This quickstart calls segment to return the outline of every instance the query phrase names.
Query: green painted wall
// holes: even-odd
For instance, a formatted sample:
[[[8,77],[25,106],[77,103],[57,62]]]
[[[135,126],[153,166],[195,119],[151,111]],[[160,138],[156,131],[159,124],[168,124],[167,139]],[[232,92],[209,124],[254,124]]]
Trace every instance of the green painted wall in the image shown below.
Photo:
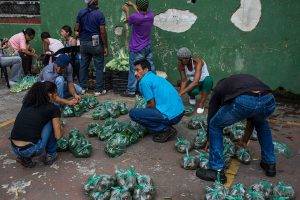
[[[198,0],[196,4],[187,4],[185,0],[152,0],[151,3],[152,10],[157,14],[165,11],[170,8],[189,10],[199,17],[191,29],[183,33],[173,33],[164,31],[158,28],[154,28],[153,35],[153,45],[156,68],[167,71],[169,76],[170,80],[174,82],[178,79],[176,54],[176,50],[183,46],[189,47],[195,54],[203,57],[209,66],[211,74],[214,76],[215,81],[234,73],[248,73],[253,74],[262,79],[273,88],[282,86],[296,93],[300,93],[300,89],[299,85],[300,79],[300,38],[300,1],[294,0],[262,0],[262,14],[260,22],[254,30],[250,32],[243,32],[234,26],[230,20],[231,16],[237,9],[240,5],[240,0]],[[42,25],[32,25],[37,31],[39,36],[41,30],[50,32],[54,37],[58,37],[58,32],[60,27],[65,24],[74,25],[76,15],[78,10],[84,6],[83,1],[77,0],[68,0],[64,1],[54,0],[43,0],[41,3],[41,13]],[[100,0],[100,6],[106,17],[110,44],[113,52],[121,47],[125,46],[123,38],[114,37],[113,30],[116,25],[120,25],[119,20],[121,15],[120,7],[124,0]],[[7,37],[23,29],[24,25],[0,25],[0,37]],[[40,40],[37,36],[34,41],[35,48],[40,49]]]

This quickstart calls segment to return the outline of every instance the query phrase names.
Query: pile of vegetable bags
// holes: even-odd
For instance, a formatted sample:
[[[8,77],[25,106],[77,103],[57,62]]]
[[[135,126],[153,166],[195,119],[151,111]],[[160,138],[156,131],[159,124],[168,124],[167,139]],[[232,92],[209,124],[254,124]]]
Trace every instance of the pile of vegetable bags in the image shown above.
[[[131,200],[129,199],[138,200],[153,200],[155,196],[155,188],[152,180],[150,176],[137,173],[134,167],[130,167],[129,169],[118,169],[115,171],[115,175],[100,174],[100,175],[95,174],[89,177],[84,185],[84,189],[89,198],[93,200],[124,200],[122,199]]]
[[[97,106],[93,111],[92,114],[92,119],[97,120],[103,120],[110,117],[114,118],[118,118],[120,115],[124,115],[128,114],[128,107],[126,103],[125,102],[117,101],[106,101],[98,105]]]
[[[67,151],[69,150],[75,157],[80,158],[86,158],[91,156],[92,152],[92,146],[90,142],[85,137],[78,129],[72,129],[70,132],[68,137],[65,136],[58,140],[57,143],[57,150],[60,151]]]
[[[83,96],[80,102],[74,106],[65,106],[64,111],[63,109],[62,116],[65,117],[78,117],[80,116],[91,109],[95,108],[99,103],[99,102],[95,96],[91,96],[87,95],[85,96]]]
[[[129,59],[128,52],[127,54],[123,48],[115,55],[115,58],[114,58],[106,64],[106,69],[114,71],[129,71]]]
[[[96,123],[92,123],[88,125],[86,133],[90,137],[98,137],[102,141],[106,141],[105,150],[108,156],[112,157],[116,157],[122,155],[125,151],[127,147],[138,142],[138,141],[144,137],[145,133],[145,129],[137,123],[131,121],[129,122],[121,122],[116,120],[112,118],[107,118],[102,125]]]
[[[290,200],[295,199],[295,192],[293,187],[289,184],[283,182],[279,182],[275,185],[265,180],[260,180],[253,184],[247,188],[241,183],[235,183],[232,187],[228,189],[223,185],[217,181],[211,186],[206,187],[205,192],[206,193],[205,198],[207,200],[241,200],[245,199],[252,200],[263,200],[267,199],[278,200],[282,199],[286,200]]]
[[[11,87],[10,91],[14,93],[18,93],[25,90],[29,89],[33,84],[37,82],[37,77],[35,76],[25,76],[14,85]]]
[[[209,154],[201,149],[205,148],[208,140],[208,133],[207,133],[203,123],[199,123],[200,129],[197,130],[197,134],[191,142],[183,137],[178,137],[175,146],[175,150],[180,153],[186,153],[182,158],[181,163],[182,168],[190,170],[196,169],[198,167],[206,169],[208,168],[208,160]],[[223,144],[224,148],[223,153],[225,166],[228,167],[230,163],[231,158],[237,158],[241,163],[246,164],[250,164],[251,158],[250,151],[246,148],[237,146],[232,140],[232,138],[227,136],[223,136]],[[196,153],[189,153],[194,149]]]

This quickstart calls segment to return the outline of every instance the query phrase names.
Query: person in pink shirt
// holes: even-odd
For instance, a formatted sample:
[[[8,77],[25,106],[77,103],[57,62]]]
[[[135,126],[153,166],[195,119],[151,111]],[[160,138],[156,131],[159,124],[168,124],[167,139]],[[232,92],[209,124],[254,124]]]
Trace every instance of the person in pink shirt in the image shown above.
[[[15,52],[19,54],[22,59],[22,65],[24,72],[25,75],[30,74],[31,74],[32,61],[33,57],[37,57],[37,55],[35,53],[34,49],[31,48],[29,42],[34,39],[35,35],[35,30],[31,28],[27,28],[21,32],[12,36],[9,40],[9,45]]]

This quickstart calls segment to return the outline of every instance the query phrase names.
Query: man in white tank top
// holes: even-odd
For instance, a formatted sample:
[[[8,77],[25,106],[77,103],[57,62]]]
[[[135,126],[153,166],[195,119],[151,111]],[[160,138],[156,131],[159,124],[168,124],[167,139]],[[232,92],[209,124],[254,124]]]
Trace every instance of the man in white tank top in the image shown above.
[[[53,54],[64,47],[63,43],[59,40],[52,38],[48,32],[43,32],[41,35],[42,42],[43,46],[43,51],[46,56],[43,63],[46,65],[52,62],[51,58]]]
[[[196,106],[196,110],[198,114],[202,114],[204,111],[204,105],[207,98],[212,89],[213,85],[213,80],[208,71],[208,68],[205,62],[200,58],[192,58],[192,53],[188,48],[184,47],[178,50],[177,55],[179,62],[178,70],[179,70],[181,78],[180,95],[182,96],[188,92],[189,98],[189,103]],[[196,104],[196,96],[200,93],[200,99]]]

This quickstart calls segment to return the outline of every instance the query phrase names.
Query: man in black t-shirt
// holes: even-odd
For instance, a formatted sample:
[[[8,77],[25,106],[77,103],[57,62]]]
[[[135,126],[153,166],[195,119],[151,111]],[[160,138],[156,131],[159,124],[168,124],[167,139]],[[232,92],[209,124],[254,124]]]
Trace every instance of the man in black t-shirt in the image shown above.
[[[217,178],[217,174],[220,173],[221,182],[226,182],[226,177],[224,173],[223,148],[223,128],[245,119],[252,122],[257,132],[259,142],[261,146],[261,161],[260,165],[267,175],[272,177],[276,175],[276,161],[274,153],[274,146],[272,140],[271,130],[266,119],[268,117],[274,112],[276,104],[270,88],[262,82],[253,76],[245,74],[239,74],[237,75],[233,75],[218,82],[218,83],[214,90],[209,104],[208,115],[209,153],[209,169],[203,169],[199,168],[195,174],[200,178],[209,181],[215,181]]]

